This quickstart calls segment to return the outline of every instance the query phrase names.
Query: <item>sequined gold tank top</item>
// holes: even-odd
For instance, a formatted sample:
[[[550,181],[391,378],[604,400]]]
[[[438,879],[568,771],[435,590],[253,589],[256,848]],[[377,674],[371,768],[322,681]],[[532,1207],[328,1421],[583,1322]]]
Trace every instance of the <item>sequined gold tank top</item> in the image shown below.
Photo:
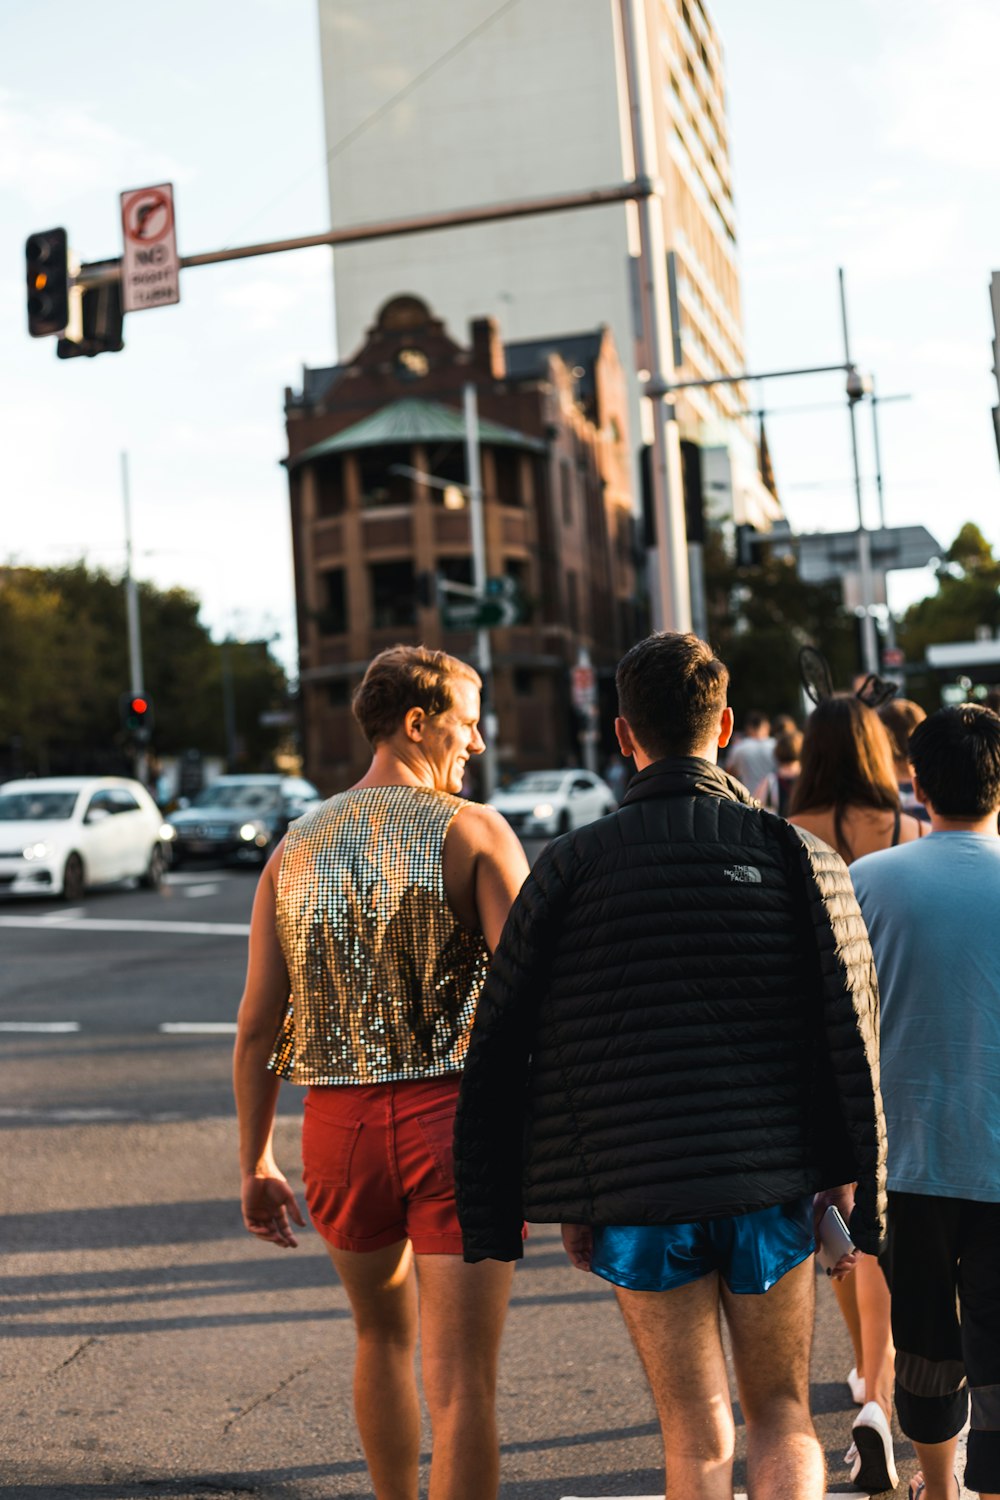
[[[289,827],[277,885],[276,923],[289,974],[291,995],[270,1064],[276,1074],[300,1085],[369,1084],[437,1076],[462,1070],[475,1009],[486,975],[489,954],[482,937],[461,925],[447,902],[442,869],[443,844],[451,821],[469,803],[448,793],[408,786],[356,788],[337,795]]]

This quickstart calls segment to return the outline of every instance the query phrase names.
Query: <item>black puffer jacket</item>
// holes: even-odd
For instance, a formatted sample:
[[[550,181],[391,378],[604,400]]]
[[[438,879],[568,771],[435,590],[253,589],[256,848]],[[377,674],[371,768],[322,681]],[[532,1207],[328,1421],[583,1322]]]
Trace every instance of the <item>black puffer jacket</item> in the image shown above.
[[[456,1183],[467,1260],[519,1258],[521,1221],[649,1225],[748,1212],[829,1186],[858,1181],[852,1233],[860,1248],[875,1251],[883,1233],[886,1134],[878,1084],[877,987],[867,934],[844,863],[828,846],[759,808],[739,783],[702,758],[658,761],[635,777],[618,812],[555,841],[541,857],[512,909],[480,1001],[462,1081],[456,1131]]]

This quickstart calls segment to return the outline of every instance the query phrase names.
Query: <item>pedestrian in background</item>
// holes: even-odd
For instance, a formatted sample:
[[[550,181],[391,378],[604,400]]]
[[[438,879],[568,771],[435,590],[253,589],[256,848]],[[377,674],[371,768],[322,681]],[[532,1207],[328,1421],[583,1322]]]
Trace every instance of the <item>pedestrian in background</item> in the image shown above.
[[[783,732],[776,741],[774,753],[774,769],[755,790],[754,794],[764,807],[784,817],[788,816],[792,798],[801,770],[800,760],[803,738],[801,731]]]
[[[876,711],[847,693],[822,700],[810,715],[803,738],[801,770],[791,803],[790,821],[820,838],[838,852],[849,866],[857,857],[919,838],[924,826],[901,809],[890,738]],[[853,1278],[834,1287],[854,1348],[855,1365],[847,1377],[853,1401],[862,1408],[852,1425],[852,1441],[846,1456],[854,1483],[875,1492],[896,1487],[897,1478],[891,1434],[893,1363],[889,1291],[877,1260],[863,1257]]]
[[[857,1244],[874,1252],[880,1245],[884,1135],[877,1085],[877,994],[866,934],[843,862],[831,850],[764,811],[715,763],[733,728],[726,666],[694,635],[662,633],[633,646],[619,665],[617,740],[638,767],[618,812],[555,840],[541,856],[512,910],[480,1001],[461,1090],[456,1135],[456,1178],[467,1259],[509,1261],[521,1255],[521,1219],[560,1223],[571,1263],[610,1281],[645,1369],[661,1421],[670,1494],[685,1500],[731,1500],[734,1431],[719,1315],[727,1319],[748,1439],[749,1491],[758,1500],[819,1500],[824,1490],[823,1460],[808,1408],[808,1371],[813,1319],[815,1224],[831,1203],[840,1206]],[[847,1274],[856,1257],[844,1256],[835,1274]]]
[[[496,1366],[512,1268],[465,1265],[454,1199],[452,1137],[459,1078],[487,962],[528,868],[519,842],[499,813],[460,797],[467,761],[485,749],[479,732],[480,680],[472,668],[442,652],[399,645],[373,659],[354,698],[353,710],[374,751],[370,769],[360,781],[293,825],[263,872],[253,910],[247,983],[240,1008],[234,1070],[239,1119],[243,1217],[249,1232],[282,1247],[296,1246],[291,1221],[303,1223],[292,1189],[276,1165],[272,1137],[280,1080],[307,1086],[303,1140],[304,1185],[309,1209],[351,1303],[357,1334],[354,1392],[357,1421],[377,1500],[417,1500],[420,1416],[414,1361],[420,1304],[421,1371],[434,1435],[430,1494],[437,1500],[495,1496],[499,1461],[494,1412]]]
[[[748,789],[758,786],[774,769],[774,755],[775,741],[770,732],[770,722],[766,714],[752,709],[745,717],[742,737],[730,754],[726,762],[726,770]]]
[[[954,1500],[956,1441],[972,1407],[965,1484],[988,1500],[1000,1497],[1000,922],[1000,836],[1000,719],[983,707],[968,704],[936,712],[915,728],[908,743],[916,794],[928,808],[932,831],[928,838],[859,860],[850,871],[869,930],[880,977],[882,1082],[888,1131],[889,1238],[886,1261],[892,1292],[892,1325],[896,1346],[896,1404],[900,1425],[917,1449],[922,1469],[910,1485],[911,1500]]]
[[[878,708],[879,716],[888,731],[893,751],[894,767],[903,811],[925,823],[929,821],[929,815],[915,796],[908,756],[908,744],[910,736],[917,725],[925,720],[927,716],[923,708],[912,700],[896,698]]]

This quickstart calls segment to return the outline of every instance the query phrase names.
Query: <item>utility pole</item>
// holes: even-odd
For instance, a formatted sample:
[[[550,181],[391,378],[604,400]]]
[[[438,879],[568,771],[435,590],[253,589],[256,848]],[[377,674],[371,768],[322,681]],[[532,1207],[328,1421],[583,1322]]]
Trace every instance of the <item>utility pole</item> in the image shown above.
[[[133,564],[128,453],[123,451],[121,455],[121,468],[125,529],[125,581],[130,692],[133,697],[143,697],[144,691],[140,622],[137,587],[133,573]],[[144,748],[140,748],[135,755],[135,777],[145,784],[147,765],[147,755]]]
[[[657,153],[645,9],[645,0],[620,0],[635,178],[653,183],[654,193],[637,201],[640,237],[640,286],[644,342],[649,367],[645,393],[651,404],[653,428],[652,475],[652,505],[655,518],[658,596],[654,601],[654,623],[660,628],[673,631],[691,630],[691,597],[680,445],[673,404],[668,398],[674,373],[673,348],[661,190],[657,177]]]
[[[870,535],[864,524],[863,504],[858,452],[855,412],[855,403],[864,393],[864,389],[855,389],[848,380],[848,406],[851,434],[854,484],[858,516],[857,542],[862,618],[862,666],[865,673],[878,673],[879,657],[874,616]],[[838,268],[844,347],[845,364],[850,372],[854,369],[850,355],[844,274],[843,268]]]
[[[484,510],[481,471],[477,392],[475,385],[469,381],[463,387],[467,491],[469,504],[472,556],[473,587],[480,599],[486,597],[487,567]],[[482,757],[483,777],[483,801],[488,801],[497,787],[497,746],[498,720],[495,712],[492,651],[489,629],[480,626],[477,630],[477,665],[482,681],[481,715],[484,733],[485,750]]]

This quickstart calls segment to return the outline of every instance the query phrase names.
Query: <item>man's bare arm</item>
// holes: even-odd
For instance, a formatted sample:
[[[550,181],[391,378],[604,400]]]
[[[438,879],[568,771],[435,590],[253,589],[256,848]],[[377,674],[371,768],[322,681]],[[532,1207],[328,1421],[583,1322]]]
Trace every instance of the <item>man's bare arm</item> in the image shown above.
[[[445,842],[443,861],[444,882],[450,905],[466,926],[481,931],[490,951],[495,951],[512,904],[530,870],[520,842],[508,823],[496,809],[483,805],[471,805],[452,820]]]
[[[241,1198],[245,1226],[253,1235],[293,1249],[297,1243],[288,1218],[301,1225],[305,1224],[292,1190],[275,1162],[272,1145],[274,1121],[280,1082],[267,1067],[288,999],[289,979],[275,924],[276,881],[283,845],[279,845],[264,871],[259,882],[252,915],[247,978],[239,1010],[234,1059],[234,1085],[240,1133]]]

